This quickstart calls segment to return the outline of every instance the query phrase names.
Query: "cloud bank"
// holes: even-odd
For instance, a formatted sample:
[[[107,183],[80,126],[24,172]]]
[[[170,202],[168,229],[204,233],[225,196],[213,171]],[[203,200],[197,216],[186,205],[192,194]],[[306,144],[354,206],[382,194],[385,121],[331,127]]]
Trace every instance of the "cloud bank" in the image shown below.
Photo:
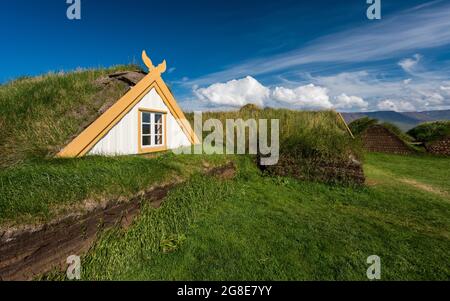
[[[344,93],[336,97],[330,97],[328,89],[324,87],[312,84],[302,85],[292,88],[277,86],[273,88],[266,87],[251,76],[244,77],[246,78],[232,80],[225,83],[217,83],[204,88],[195,88],[194,92],[198,99],[206,104],[210,104],[222,107],[240,107],[247,104],[255,104],[262,107],[264,106],[287,107],[298,109],[353,109],[355,108],[365,110],[369,104],[359,96],[349,96]]]
[[[328,76],[313,76],[306,74],[302,82],[296,83],[290,82],[288,86],[279,85],[271,86],[265,86],[257,80],[251,76],[222,83],[213,84],[205,88],[195,88],[193,93],[208,107],[238,107],[251,103],[261,106],[282,107],[294,109],[335,109],[339,111],[372,111],[376,110],[409,111],[437,110],[450,108],[450,82],[445,80],[435,80],[435,76],[426,76],[392,80],[387,81],[379,78],[378,74],[364,71],[346,72]]]

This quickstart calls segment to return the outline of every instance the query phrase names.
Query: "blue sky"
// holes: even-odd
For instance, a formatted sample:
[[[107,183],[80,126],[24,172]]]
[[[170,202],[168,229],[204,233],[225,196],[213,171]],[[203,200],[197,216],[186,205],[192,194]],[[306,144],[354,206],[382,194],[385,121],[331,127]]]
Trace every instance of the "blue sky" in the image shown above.
[[[285,107],[297,109],[336,109],[342,111],[394,110],[399,111],[450,109],[450,1],[382,0],[382,20],[368,20],[366,16],[367,5],[365,0],[328,1],[324,0],[306,1],[220,0],[162,1],[129,0],[125,1],[99,0],[81,0],[81,20],[73,21],[66,19],[66,0],[2,0],[0,14],[0,31],[3,43],[0,49],[0,81],[5,82],[16,77],[78,68],[103,67],[134,62],[140,63],[140,52],[145,49],[155,63],[167,59],[168,71],[163,76],[184,109],[225,109],[251,103],[274,107]]]

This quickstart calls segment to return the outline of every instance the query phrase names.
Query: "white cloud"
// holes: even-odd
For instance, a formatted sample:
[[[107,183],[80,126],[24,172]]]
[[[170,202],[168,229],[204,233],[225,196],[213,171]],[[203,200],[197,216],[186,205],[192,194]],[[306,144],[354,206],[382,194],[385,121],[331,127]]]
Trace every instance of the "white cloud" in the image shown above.
[[[206,88],[198,88],[194,87],[194,92],[200,100],[217,105],[222,105],[238,107],[251,103],[256,105],[263,106],[265,101],[267,100],[270,95],[270,89],[264,86],[251,76],[244,77],[246,78],[232,80],[225,83],[215,83]]]
[[[412,104],[406,101],[396,101],[387,99],[380,102],[379,102],[377,106],[379,110],[386,111],[394,111],[401,112],[410,111],[414,111],[417,109]]]
[[[387,80],[380,76],[375,72],[359,71],[357,72],[346,72],[328,76],[306,76],[305,79],[314,84],[322,86],[328,89],[330,97],[335,98],[342,94],[351,95],[357,95],[369,103],[368,110],[377,110],[379,102],[385,100],[392,100],[403,101],[412,105],[418,110],[437,110],[450,108],[450,90],[445,90],[445,86],[450,88],[450,82],[440,80],[436,80],[434,76],[428,77],[426,76],[418,77],[413,81],[407,81],[407,85],[403,79],[391,79]],[[396,110],[404,110],[405,105],[396,105]],[[408,110],[413,107],[407,106]]]
[[[369,104],[362,98],[357,96],[348,96],[348,95],[344,93],[336,97],[336,102],[334,106],[337,109],[356,109],[367,110]]]
[[[414,58],[407,58],[402,60],[397,64],[406,72],[411,73],[413,72],[415,67],[420,61],[422,57],[420,54],[416,54],[412,57]]]
[[[427,106],[437,106],[442,105],[445,99],[441,94],[436,92],[437,91],[419,91],[422,95],[425,101]]]
[[[307,84],[309,85],[300,86],[294,89],[291,89],[283,87],[277,87],[273,90],[272,95],[273,99],[280,102],[284,102],[299,107],[297,108],[312,109],[329,109],[333,106],[329,99],[328,92],[326,88],[313,85],[315,84]]]

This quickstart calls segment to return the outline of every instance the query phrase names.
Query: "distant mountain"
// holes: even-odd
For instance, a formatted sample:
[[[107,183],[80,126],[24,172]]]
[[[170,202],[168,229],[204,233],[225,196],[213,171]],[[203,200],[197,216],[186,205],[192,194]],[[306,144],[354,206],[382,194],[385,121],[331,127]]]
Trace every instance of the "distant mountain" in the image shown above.
[[[442,110],[440,111],[410,112],[379,111],[375,112],[341,113],[348,124],[349,123],[354,120],[365,117],[366,116],[372,118],[378,119],[382,122],[389,122],[395,124],[400,127],[404,132],[416,126],[421,123],[426,122],[440,120],[450,120],[450,110]]]

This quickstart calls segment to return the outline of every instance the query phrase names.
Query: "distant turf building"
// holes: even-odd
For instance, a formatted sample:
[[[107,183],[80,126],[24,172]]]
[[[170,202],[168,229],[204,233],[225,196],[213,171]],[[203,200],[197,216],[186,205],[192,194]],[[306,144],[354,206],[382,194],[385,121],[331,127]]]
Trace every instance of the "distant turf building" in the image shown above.
[[[450,121],[436,121],[434,122],[430,122],[424,123],[410,130],[408,133],[410,135],[415,139],[423,144],[428,152],[433,154],[440,155],[450,156]]]
[[[363,144],[365,150],[372,152],[377,152],[397,154],[411,154],[412,151],[405,141],[404,141],[394,133],[387,128],[379,124],[369,126],[369,127],[362,132],[361,137]]]
[[[174,98],[171,92],[162,79],[160,75],[166,71],[166,61],[155,67],[144,51],[142,55],[144,61],[150,72],[141,79],[121,98],[111,106],[99,117],[58,153],[58,157],[80,157],[86,155],[121,155],[140,154],[156,152],[192,145],[197,141],[194,132]],[[129,80],[136,80],[135,76]]]
[[[380,124],[377,119],[373,119],[365,116],[364,118],[358,119],[349,124],[351,131],[361,139],[365,151],[398,154],[411,154],[413,151],[410,145],[406,141],[405,134],[398,128],[395,125],[387,123]]]

